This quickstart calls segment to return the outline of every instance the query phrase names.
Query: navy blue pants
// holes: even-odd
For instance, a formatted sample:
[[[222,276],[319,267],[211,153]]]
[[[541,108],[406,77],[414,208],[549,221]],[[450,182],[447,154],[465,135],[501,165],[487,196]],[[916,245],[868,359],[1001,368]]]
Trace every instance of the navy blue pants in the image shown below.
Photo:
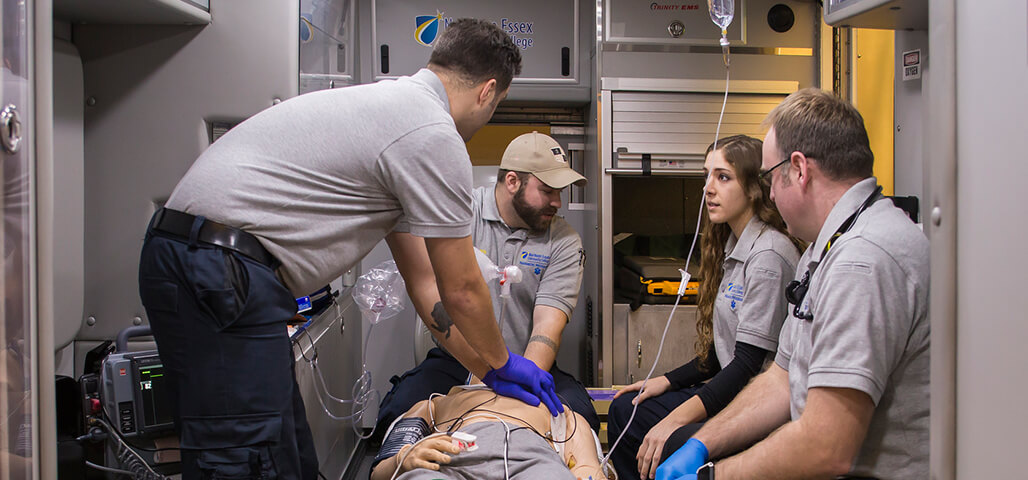
[[[177,406],[174,419],[180,436],[183,479],[318,479],[318,463],[302,400],[295,379],[291,344],[286,332],[286,322],[296,314],[296,301],[270,268],[234,252],[149,229],[142,251],[139,275],[140,293]]]
[[[661,395],[647,399],[639,405],[634,418],[627,431],[614,450],[610,457],[619,480],[640,478],[636,456],[646,434],[673,410],[692,397],[697,389],[688,388],[669,391]],[[639,393],[632,392],[620,396],[611,403],[608,414],[608,441],[611,445],[624,430],[633,409],[632,401]],[[662,462],[681,447],[702,425],[701,422],[680,427],[666,441],[660,461]]]
[[[438,348],[432,348],[422,363],[398,377],[394,376],[389,380],[394,386],[381,402],[374,438],[380,439],[392,422],[420,401],[428,399],[431,393],[446,394],[454,386],[465,384],[470,372],[452,356]],[[554,366],[549,370],[554,379],[555,390],[562,402],[584,417],[594,431],[599,431],[599,418],[583,385],[571,375]]]

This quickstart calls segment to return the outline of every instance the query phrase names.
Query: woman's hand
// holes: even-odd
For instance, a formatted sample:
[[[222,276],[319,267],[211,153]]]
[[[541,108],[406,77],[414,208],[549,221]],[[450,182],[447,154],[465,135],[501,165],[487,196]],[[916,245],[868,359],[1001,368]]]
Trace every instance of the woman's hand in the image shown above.
[[[635,405],[649,398],[664,394],[670,387],[670,381],[664,375],[652,378],[646,381],[645,389],[632,401]],[[622,394],[639,390],[643,388],[643,381],[638,381],[619,390],[614,396],[615,399]]]
[[[436,437],[428,438],[413,446],[409,445],[403,447],[398,454],[398,458],[402,459],[402,473],[418,468],[423,468],[438,471],[441,464],[449,464],[451,460],[450,454],[457,454],[461,451],[453,444],[452,439],[449,435],[443,435]]]
[[[665,443],[672,433],[685,424],[678,419],[673,413],[664,418],[648,431],[641,444],[637,454],[638,469],[640,473],[640,477],[654,479],[661,457]]]

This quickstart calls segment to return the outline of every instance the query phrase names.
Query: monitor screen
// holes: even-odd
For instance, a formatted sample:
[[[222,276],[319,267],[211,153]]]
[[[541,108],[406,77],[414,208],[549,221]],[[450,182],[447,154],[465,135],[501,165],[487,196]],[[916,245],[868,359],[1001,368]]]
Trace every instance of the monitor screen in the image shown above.
[[[171,397],[166,379],[164,367],[159,357],[133,359],[137,372],[137,389],[141,403],[142,425],[143,429],[169,425],[173,422],[172,410],[173,406]]]

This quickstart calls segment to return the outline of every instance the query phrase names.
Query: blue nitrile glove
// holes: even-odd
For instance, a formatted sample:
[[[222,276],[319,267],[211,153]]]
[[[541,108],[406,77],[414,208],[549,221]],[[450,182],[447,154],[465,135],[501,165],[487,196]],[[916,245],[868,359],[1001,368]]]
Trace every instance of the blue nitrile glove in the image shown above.
[[[505,365],[497,369],[490,370],[482,380],[486,384],[499,394],[520,399],[531,405],[537,405],[540,399],[546,406],[554,417],[564,411],[563,407],[554,390],[553,378],[549,373],[542,370],[534,363],[521,356],[508,352],[509,357]],[[519,389],[529,394],[535,399],[535,404],[525,399],[523,395],[513,393]]]
[[[676,480],[682,478],[691,479],[695,479],[697,470],[702,466],[708,462],[708,451],[705,445],[700,441],[695,438],[690,438],[687,442],[658,467],[656,473],[656,480]],[[688,478],[686,475],[692,475]]]

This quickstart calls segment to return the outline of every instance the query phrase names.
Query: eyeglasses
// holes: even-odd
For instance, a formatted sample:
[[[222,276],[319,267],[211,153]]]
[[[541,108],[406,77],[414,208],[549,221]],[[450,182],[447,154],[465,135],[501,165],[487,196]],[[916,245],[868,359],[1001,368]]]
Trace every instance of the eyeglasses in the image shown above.
[[[800,281],[793,280],[787,286],[785,290],[785,296],[788,302],[794,304],[793,315],[797,318],[810,321],[813,320],[813,315],[809,310],[801,313],[801,306],[809,288],[810,276],[810,271],[808,270]]]
[[[775,165],[769,169],[760,173],[761,180],[768,181],[771,173],[776,169],[790,160],[790,158],[786,158]]]

